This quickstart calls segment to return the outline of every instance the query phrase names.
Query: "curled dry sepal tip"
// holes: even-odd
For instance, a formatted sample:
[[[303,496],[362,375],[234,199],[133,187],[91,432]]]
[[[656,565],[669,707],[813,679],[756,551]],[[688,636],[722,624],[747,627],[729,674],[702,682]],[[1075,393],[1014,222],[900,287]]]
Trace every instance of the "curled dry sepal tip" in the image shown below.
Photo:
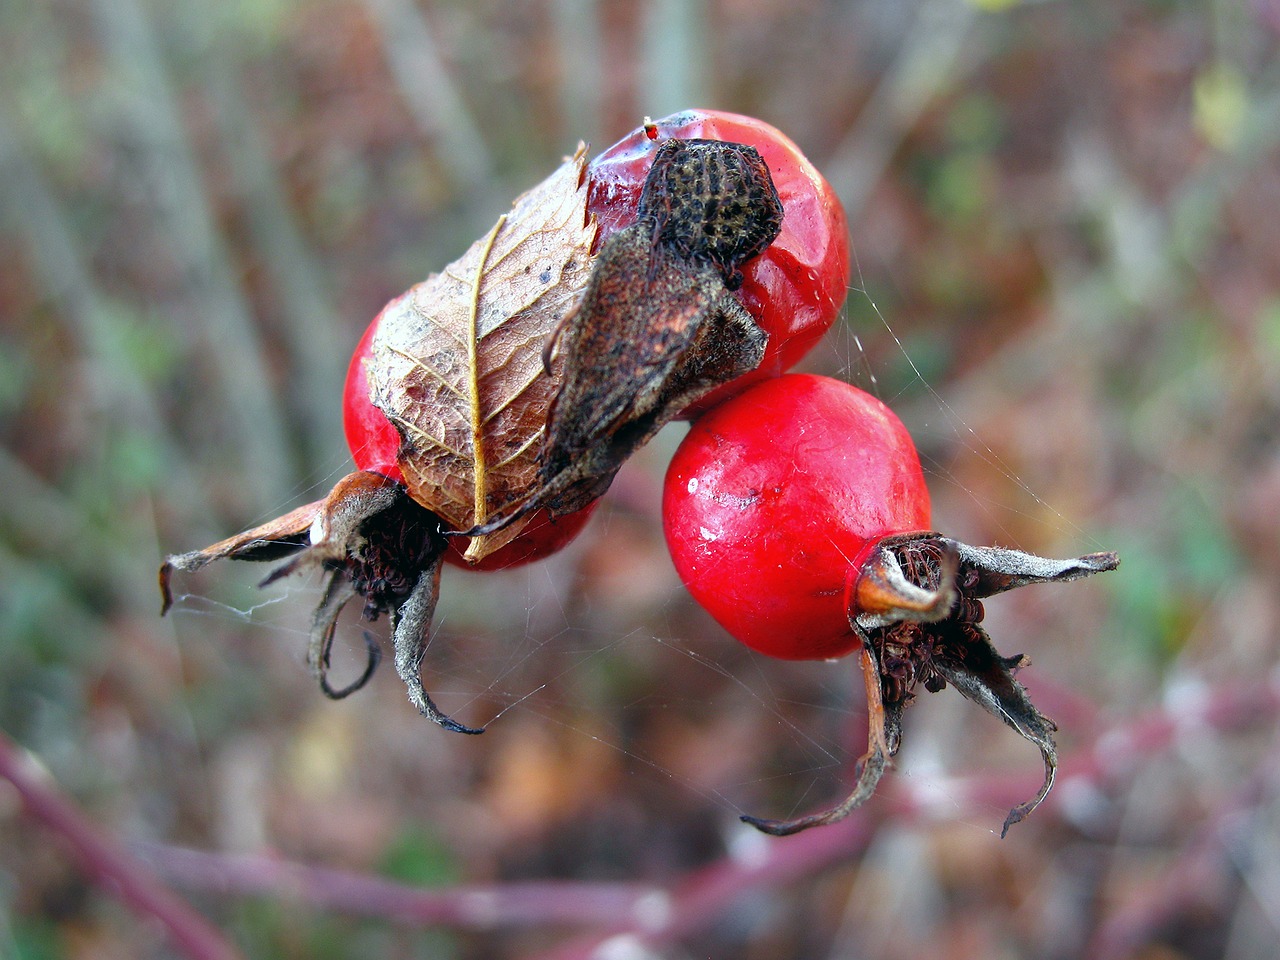
[[[441,712],[426,692],[421,681],[421,663],[438,593],[445,543],[438,518],[407,496],[404,486],[377,473],[362,471],[344,476],[325,499],[303,506],[277,519],[198,551],[167,557],[158,574],[165,612],[172,606],[171,578],[174,571],[193,572],[218,559],[272,561],[293,556],[263,579],[264,586],[284,576],[307,569],[325,572],[328,578],[310,630],[308,661],[326,695],[339,700],[363,686],[380,662],[380,648],[366,632],[367,662],[362,674],[350,684],[336,689],[329,682],[330,655],[338,618],[348,603],[357,597],[363,598],[362,616],[369,621],[387,613],[391,626],[397,672],[407,686],[409,699],[423,715],[448,730],[476,735],[483,729],[465,726]]]

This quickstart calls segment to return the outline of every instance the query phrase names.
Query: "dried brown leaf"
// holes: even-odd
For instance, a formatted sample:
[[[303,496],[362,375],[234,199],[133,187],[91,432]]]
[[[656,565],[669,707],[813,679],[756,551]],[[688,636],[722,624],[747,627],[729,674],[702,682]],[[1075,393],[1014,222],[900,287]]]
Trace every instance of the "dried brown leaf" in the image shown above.
[[[543,507],[554,517],[577,511],[602,495],[625,460],[683,410],[719,386],[759,366],[767,345],[767,334],[731,293],[742,281],[740,265],[764,252],[780,232],[783,210],[767,164],[753,147],[724,141],[670,139],[657,152],[641,193],[636,222],[612,235],[602,246],[579,307],[568,314],[555,339],[562,355],[562,385],[547,414],[548,424],[539,459],[539,483],[526,491],[521,503],[470,534],[487,535]]]
[[[587,216],[585,163],[582,149],[541,184],[521,196],[492,229],[457,261],[403,294],[385,308],[368,362],[372,398],[404,438],[399,464],[413,498],[438,515],[449,529],[465,530],[482,524],[493,512],[526,493],[538,481],[537,457],[549,407],[559,388],[558,367],[548,376],[541,361],[544,342],[580,297],[589,277],[597,225]],[[519,521],[496,533],[473,538],[466,553],[476,561],[514,538],[525,524]]]

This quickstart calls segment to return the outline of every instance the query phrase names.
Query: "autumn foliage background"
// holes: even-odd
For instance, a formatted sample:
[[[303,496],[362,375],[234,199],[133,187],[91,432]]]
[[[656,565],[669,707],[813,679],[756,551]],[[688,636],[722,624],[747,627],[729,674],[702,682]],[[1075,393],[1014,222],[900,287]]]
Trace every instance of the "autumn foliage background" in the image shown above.
[[[95,826],[187,898],[247,957],[1231,958],[1271,958],[1280,930],[1280,582],[1280,8],[1274,0],[1039,2],[648,1],[275,0],[214,4],[122,0],[9,0],[0,22],[0,730],[34,757]],[[790,816],[842,796],[865,733],[855,664],[773,662],[738,648],[683,593],[664,550],[658,510],[662,469],[681,432],[671,427],[627,468],[583,537],[556,559],[500,576],[448,572],[425,671],[443,709],[490,730],[480,739],[444,734],[414,714],[390,668],[349,701],[326,702],[302,663],[315,583],[254,589],[262,568],[224,565],[181,581],[178,609],[161,621],[154,571],[164,553],[194,549],[321,495],[349,466],[340,426],[341,384],[349,351],[382,303],[450,260],[584,138],[599,151],[643,119],[700,104],[757,115],[792,135],[836,187],[848,208],[857,263],[845,317],[806,367],[852,380],[889,402],[917,436],[945,533],[1057,555],[1116,548],[1123,568],[1092,582],[1027,590],[989,603],[988,627],[1002,651],[1032,656],[1023,680],[1061,728],[1062,777],[1047,806],[998,841],[1005,810],[1040,782],[1035,750],[953,693],[924,695],[908,714],[904,752],[874,801],[839,828],[772,842],[737,824],[738,813]],[[0,780],[0,955],[23,959],[176,956],[156,927],[87,878],[58,836],[25,818],[16,794]],[[352,622],[337,654],[354,671],[363,645]]]

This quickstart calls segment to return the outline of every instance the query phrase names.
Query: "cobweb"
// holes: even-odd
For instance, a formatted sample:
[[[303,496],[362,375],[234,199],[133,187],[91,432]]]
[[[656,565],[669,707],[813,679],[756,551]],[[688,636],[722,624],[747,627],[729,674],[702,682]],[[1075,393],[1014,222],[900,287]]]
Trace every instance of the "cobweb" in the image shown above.
[[[783,663],[740,648],[687,598],[665,554],[658,508],[662,469],[686,428],[673,424],[620,473],[615,489],[579,539],[555,557],[515,570],[481,574],[447,568],[423,668],[426,687],[441,708],[465,724],[487,726],[489,742],[518,724],[535,724],[612,754],[617,769],[688,806],[701,806],[729,825],[742,813],[787,817],[822,808],[845,793],[866,739],[862,679],[852,658],[826,663]],[[838,323],[833,337],[840,363],[836,375],[874,394],[901,414],[918,442],[931,489],[959,493],[1015,546],[1001,519],[1011,508],[1085,549],[1095,549],[1083,532],[1035,491],[929,379],[862,282],[851,289],[850,308],[879,325]],[[174,613],[182,619],[211,620],[265,642],[302,667],[311,610],[319,598],[319,580],[293,577],[258,592],[254,585],[271,568],[258,564],[221,564],[178,586]],[[934,736],[912,736],[920,709],[908,714],[908,733],[894,773],[947,808],[972,810],[951,795],[947,777],[954,764],[946,757],[947,729],[955,727],[959,697],[926,697]],[[386,623],[362,623],[356,602],[344,613],[333,650],[335,687],[360,673],[365,657],[364,632],[371,631],[389,655]],[[429,751],[432,737],[450,737],[414,715],[388,662],[372,683],[343,706],[350,709],[364,696],[398,699],[403,722]],[[976,460],[1019,500],[994,511],[987,495],[969,488],[950,464]],[[651,731],[666,724],[709,742],[689,746],[690,755],[724,763],[722,776],[703,775],[694,762],[671,762],[672,744]],[[300,494],[297,503],[320,496],[347,468],[344,464]],[[892,344],[892,387],[884,352],[877,358],[863,344],[873,338]],[[1005,810],[984,811],[983,827],[997,831]],[[1039,775],[1039,761],[1031,752],[1024,757],[1029,784]],[[749,733],[738,738],[726,716],[739,718]],[[603,557],[617,569],[600,569]]]

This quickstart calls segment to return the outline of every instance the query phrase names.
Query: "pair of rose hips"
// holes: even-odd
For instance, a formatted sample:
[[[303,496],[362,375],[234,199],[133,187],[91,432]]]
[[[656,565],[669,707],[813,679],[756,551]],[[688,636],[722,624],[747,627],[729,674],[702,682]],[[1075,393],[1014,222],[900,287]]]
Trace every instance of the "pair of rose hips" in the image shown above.
[[[999,656],[981,626],[983,597],[1029,583],[1068,580],[1116,567],[1113,553],[1057,562],[1012,550],[964,545],[931,532],[929,496],[914,445],[900,422],[880,401],[849,385],[824,377],[784,374],[824,335],[843,303],[848,281],[848,238],[843,210],[829,185],[786,137],[760,120],[696,110],[642,126],[587,165],[579,155],[529,195],[462,259],[390,303],[371,325],[353,356],[345,392],[346,435],[358,468],[324,499],[205,549],[168,558],[160,574],[167,609],[171,574],[223,558],[267,560],[293,555],[268,581],[307,565],[330,572],[313,625],[309,658],[327,695],[341,697],[362,685],[378,662],[374,643],[365,673],[347,688],[333,689],[326,673],[338,616],[350,599],[363,598],[365,617],[390,616],[398,671],[421,713],[450,730],[478,734],[439,711],[422,686],[420,669],[443,561],[484,571],[536,560],[561,548],[581,530],[621,458],[673,416],[695,419],[668,469],[663,502],[664,529],[675,566],[692,595],[738,640],[772,657],[823,660],[859,652],[869,707],[869,742],[852,795],[826,812],[786,822],[742,818],[768,833],[785,834],[840,819],[869,797],[900,740],[901,716],[918,683],[933,691],[949,683],[1040,747],[1046,768],[1036,797],[1010,811],[1005,830],[1046,796],[1056,770],[1052,723],[1038,712],[1012,674],[1023,658]],[[585,432],[596,467],[567,486],[588,494],[570,498],[545,465],[555,459],[556,422],[601,425]],[[608,416],[593,407],[592,381],[637,377],[610,384]],[[716,342],[745,325],[756,352]],[[546,347],[571,336],[565,359]],[[565,412],[573,383],[586,398]]]

